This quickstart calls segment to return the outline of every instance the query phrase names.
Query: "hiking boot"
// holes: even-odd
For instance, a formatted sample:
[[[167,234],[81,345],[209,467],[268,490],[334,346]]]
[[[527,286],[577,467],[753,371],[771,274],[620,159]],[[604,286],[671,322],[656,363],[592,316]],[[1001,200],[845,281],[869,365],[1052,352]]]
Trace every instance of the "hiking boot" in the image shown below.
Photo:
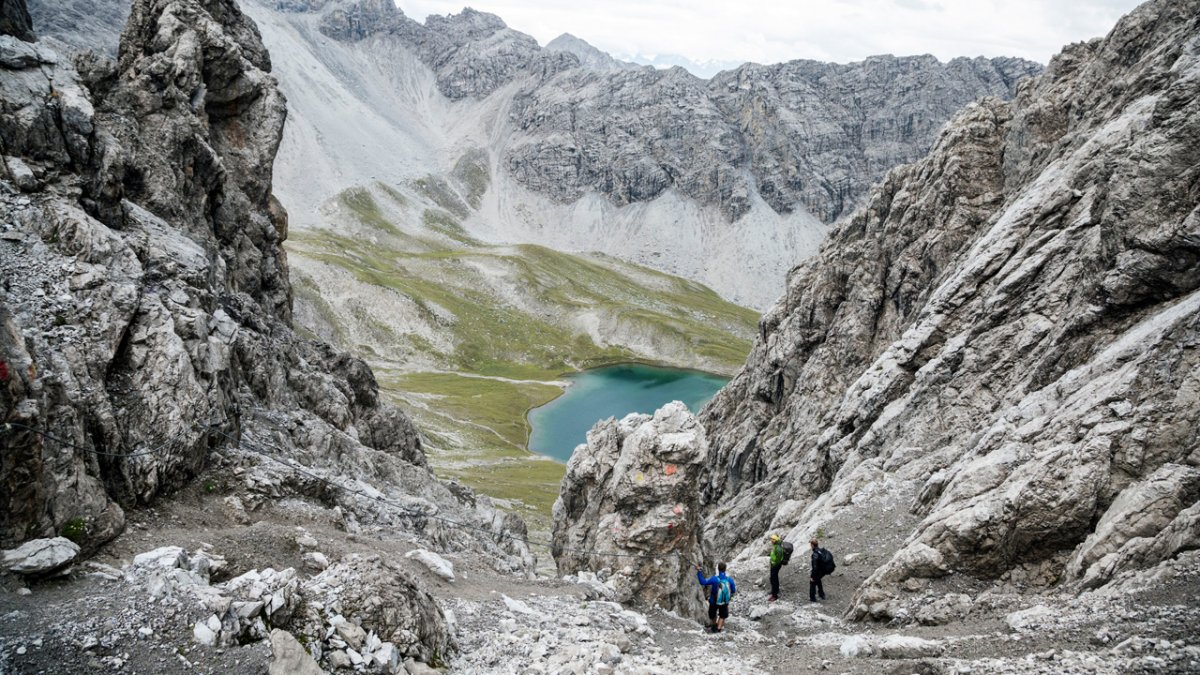
[[[777,600],[779,596],[774,595],[770,595],[768,598],[768,602],[773,602]]]

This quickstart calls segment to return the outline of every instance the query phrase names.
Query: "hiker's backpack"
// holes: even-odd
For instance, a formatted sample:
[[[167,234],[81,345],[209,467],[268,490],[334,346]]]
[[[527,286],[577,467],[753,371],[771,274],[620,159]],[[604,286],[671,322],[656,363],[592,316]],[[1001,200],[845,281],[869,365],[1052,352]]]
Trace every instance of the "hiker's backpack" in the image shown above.
[[[716,605],[725,605],[730,602],[731,594],[731,587],[728,578],[719,578],[718,581],[716,600]]]
[[[783,555],[781,563],[783,565],[787,565],[790,561],[794,548],[792,543],[786,541],[782,542]]]
[[[836,564],[832,555],[827,549],[823,548],[817,548],[818,570],[822,575],[828,575],[833,573],[836,568]]]

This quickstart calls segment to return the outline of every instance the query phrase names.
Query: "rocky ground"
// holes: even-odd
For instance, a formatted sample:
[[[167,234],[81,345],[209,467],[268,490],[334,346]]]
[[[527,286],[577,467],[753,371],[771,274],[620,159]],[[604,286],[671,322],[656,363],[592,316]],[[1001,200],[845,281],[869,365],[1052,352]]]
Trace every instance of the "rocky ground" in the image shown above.
[[[1200,667],[1200,643],[1193,628],[1200,619],[1200,552],[1189,552],[1148,572],[1129,575],[1104,590],[1075,595],[1052,593],[1032,594],[1012,584],[963,585],[965,613],[938,625],[922,625],[919,619],[887,624],[844,621],[854,588],[867,572],[852,551],[839,551],[840,570],[826,581],[827,603],[806,603],[803,558],[783,570],[784,598],[767,603],[765,570],[758,560],[735,563],[732,572],[741,584],[725,634],[708,634],[697,621],[661,610],[636,611],[611,601],[616,592],[606,573],[559,579],[547,573],[533,579],[497,574],[484,557],[464,552],[408,556],[419,544],[405,534],[368,526],[349,533],[342,512],[305,499],[272,500],[249,512],[231,507],[228,474],[216,472],[154,508],[130,512],[128,529],[98,554],[52,579],[0,575],[0,673],[263,673],[275,658],[265,631],[246,622],[240,634],[205,645],[214,589],[231,596],[252,569],[269,608],[271,593],[286,598],[276,611],[302,613],[315,599],[328,600],[330,571],[378,559],[392,562],[426,591],[444,616],[454,647],[431,661],[461,673],[694,673],[831,671],[855,673],[1196,672]],[[374,634],[329,625],[325,634],[293,629],[311,651],[324,650],[328,662],[345,657],[346,672],[429,672],[424,663],[353,663],[385,650]],[[189,564],[185,572],[168,549],[170,575],[159,574],[164,547],[179,547]],[[206,576],[208,580],[182,586],[176,577]],[[390,590],[383,584],[371,590],[386,599]]]

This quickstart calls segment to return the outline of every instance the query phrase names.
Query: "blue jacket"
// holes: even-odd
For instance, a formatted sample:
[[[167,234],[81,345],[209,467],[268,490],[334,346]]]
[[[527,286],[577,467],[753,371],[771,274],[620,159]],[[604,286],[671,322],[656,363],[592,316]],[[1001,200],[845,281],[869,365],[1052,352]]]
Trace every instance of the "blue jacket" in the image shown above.
[[[730,586],[730,594],[731,598],[736,592],[736,585],[733,579],[722,572],[710,578],[706,578],[701,571],[697,570],[697,576],[698,580],[701,585],[710,587],[709,596],[709,604],[717,604],[717,594],[719,590],[719,581],[723,579],[727,580]]]

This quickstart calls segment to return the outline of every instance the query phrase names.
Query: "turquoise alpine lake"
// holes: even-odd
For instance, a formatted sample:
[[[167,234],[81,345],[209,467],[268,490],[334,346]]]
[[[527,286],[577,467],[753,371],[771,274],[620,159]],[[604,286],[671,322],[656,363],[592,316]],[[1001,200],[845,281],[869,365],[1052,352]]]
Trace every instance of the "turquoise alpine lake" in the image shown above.
[[[632,412],[651,414],[665,404],[679,399],[695,413],[727,382],[727,378],[695,371],[627,364],[595,369],[569,376],[570,385],[562,396],[529,412],[528,417],[531,427],[529,450],[564,462],[569,459],[576,446],[586,442],[586,434],[598,421],[611,417],[621,418]]]

